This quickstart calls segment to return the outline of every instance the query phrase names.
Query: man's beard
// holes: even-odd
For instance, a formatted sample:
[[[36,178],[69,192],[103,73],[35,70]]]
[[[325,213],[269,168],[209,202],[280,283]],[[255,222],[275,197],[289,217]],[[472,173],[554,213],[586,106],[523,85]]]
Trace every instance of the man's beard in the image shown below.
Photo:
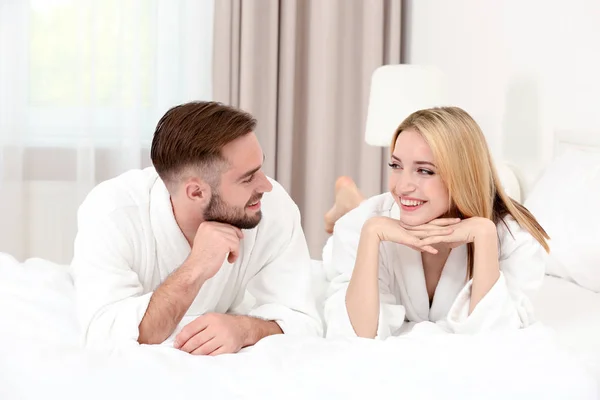
[[[256,202],[262,198],[262,195],[255,195],[247,202],[245,208],[240,208],[229,206],[220,196],[217,192],[213,190],[213,193],[207,208],[204,212],[203,220],[218,222],[228,224],[236,227],[240,229],[253,229],[258,225],[262,217],[262,213],[260,210],[251,216],[246,214],[245,209],[248,205]]]

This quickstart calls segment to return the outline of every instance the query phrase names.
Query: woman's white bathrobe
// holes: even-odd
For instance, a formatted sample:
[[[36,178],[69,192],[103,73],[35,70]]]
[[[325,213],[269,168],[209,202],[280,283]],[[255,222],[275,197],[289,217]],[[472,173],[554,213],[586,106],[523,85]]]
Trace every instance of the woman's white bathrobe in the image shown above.
[[[421,258],[421,253],[406,246],[384,241],[380,246],[379,261],[379,276],[380,310],[377,337],[382,339],[399,334],[416,323],[427,321],[434,322],[445,331],[456,333],[474,333],[487,330],[514,329],[530,325],[534,320],[530,297],[541,285],[545,271],[546,253],[539,243],[512,219],[506,218],[510,233],[503,223],[498,224],[500,273],[499,279],[470,315],[468,313],[472,281],[466,281],[467,250],[465,245],[452,250],[443,270],[430,307]],[[334,233],[323,255],[325,269],[330,284],[324,311],[328,337],[341,336],[356,336],[349,319],[345,303],[346,291],[352,275],[362,226],[370,217],[383,216],[399,219],[400,209],[389,192],[368,199],[357,208],[344,216],[335,225]]]
[[[100,184],[90,192],[78,211],[78,231],[75,242],[72,269],[77,296],[78,312],[86,345],[108,346],[137,341],[138,328],[154,290],[175,270],[184,262],[191,249],[175,220],[167,189],[153,168],[128,172],[116,178]],[[189,322],[195,317],[208,312],[227,313],[240,313],[276,321],[286,334],[322,336],[322,323],[311,286],[309,253],[300,221],[299,209],[278,182],[272,181],[274,190],[264,194],[262,201],[263,219],[255,229],[245,231],[240,247],[240,254],[234,265],[226,261],[216,275],[205,283],[183,319]]]

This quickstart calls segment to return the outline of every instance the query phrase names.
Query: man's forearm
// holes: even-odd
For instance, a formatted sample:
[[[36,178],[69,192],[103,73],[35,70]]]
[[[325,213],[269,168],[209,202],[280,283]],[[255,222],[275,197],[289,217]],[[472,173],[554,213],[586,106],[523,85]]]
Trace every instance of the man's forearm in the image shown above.
[[[247,331],[247,335],[244,342],[244,347],[251,346],[257,343],[257,342],[265,337],[277,334],[283,334],[283,332],[279,325],[274,321],[265,320],[258,318],[246,316],[239,316],[244,319],[244,324]]]
[[[169,337],[181,320],[197,295],[205,280],[196,274],[192,266],[183,264],[158,287],[152,296],[145,314],[139,326],[139,333],[138,342],[141,344],[157,344],[161,343]]]

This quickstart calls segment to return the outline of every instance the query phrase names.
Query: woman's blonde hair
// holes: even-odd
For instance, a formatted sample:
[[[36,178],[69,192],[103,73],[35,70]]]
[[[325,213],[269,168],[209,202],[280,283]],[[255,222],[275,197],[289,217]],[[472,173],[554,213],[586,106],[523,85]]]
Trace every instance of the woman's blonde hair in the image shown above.
[[[406,118],[396,130],[391,143],[392,154],[398,137],[404,130],[413,129],[420,133],[431,149],[440,176],[448,189],[450,200],[449,216],[462,218],[479,217],[488,218],[496,224],[504,222],[503,218],[510,214],[521,227],[525,229],[549,252],[549,247],[547,243],[548,235],[535,218],[526,208],[508,196],[501,185],[482,131],[468,113],[458,107],[442,107],[417,111]],[[472,242],[468,247],[468,278],[472,277],[474,248]]]

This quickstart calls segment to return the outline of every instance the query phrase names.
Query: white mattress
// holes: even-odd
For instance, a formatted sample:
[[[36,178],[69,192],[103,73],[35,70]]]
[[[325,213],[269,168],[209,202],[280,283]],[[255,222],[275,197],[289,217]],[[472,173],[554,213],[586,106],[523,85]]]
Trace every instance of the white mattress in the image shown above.
[[[559,341],[577,356],[590,370],[600,384],[600,293],[596,293],[563,279],[547,275],[541,288],[534,300],[533,300],[537,318],[545,325],[553,329]],[[313,267],[314,284],[322,291],[326,290],[323,282],[325,278],[322,269],[321,261],[313,260]]]
[[[593,292],[563,279],[551,276],[546,276],[542,287],[534,301],[537,318],[555,331],[560,341],[571,350],[590,367],[600,381],[600,293]]]
[[[597,304],[597,296],[569,284],[549,279],[538,299],[540,314],[547,324],[556,328],[562,341],[578,352],[567,352],[540,326],[501,335],[436,335],[378,341],[359,339],[330,340],[277,335],[266,339],[236,355],[227,355],[214,358],[190,356],[169,346],[143,346],[127,348],[108,354],[85,351],[79,347],[72,282],[65,268],[40,260],[30,260],[22,265],[0,252],[0,378],[0,399],[104,399],[108,397],[154,399],[203,397],[224,399],[293,399],[318,398],[337,399],[360,398],[389,398],[400,394],[407,398],[507,399],[557,399],[572,398],[598,400],[598,385],[595,378],[577,358],[585,358],[596,366],[599,353],[593,339],[599,336],[592,331],[590,311],[597,315],[597,310],[583,310],[582,305]],[[314,279],[323,281],[322,269],[318,263],[313,263]],[[555,294],[569,298],[570,304],[563,304]]]

